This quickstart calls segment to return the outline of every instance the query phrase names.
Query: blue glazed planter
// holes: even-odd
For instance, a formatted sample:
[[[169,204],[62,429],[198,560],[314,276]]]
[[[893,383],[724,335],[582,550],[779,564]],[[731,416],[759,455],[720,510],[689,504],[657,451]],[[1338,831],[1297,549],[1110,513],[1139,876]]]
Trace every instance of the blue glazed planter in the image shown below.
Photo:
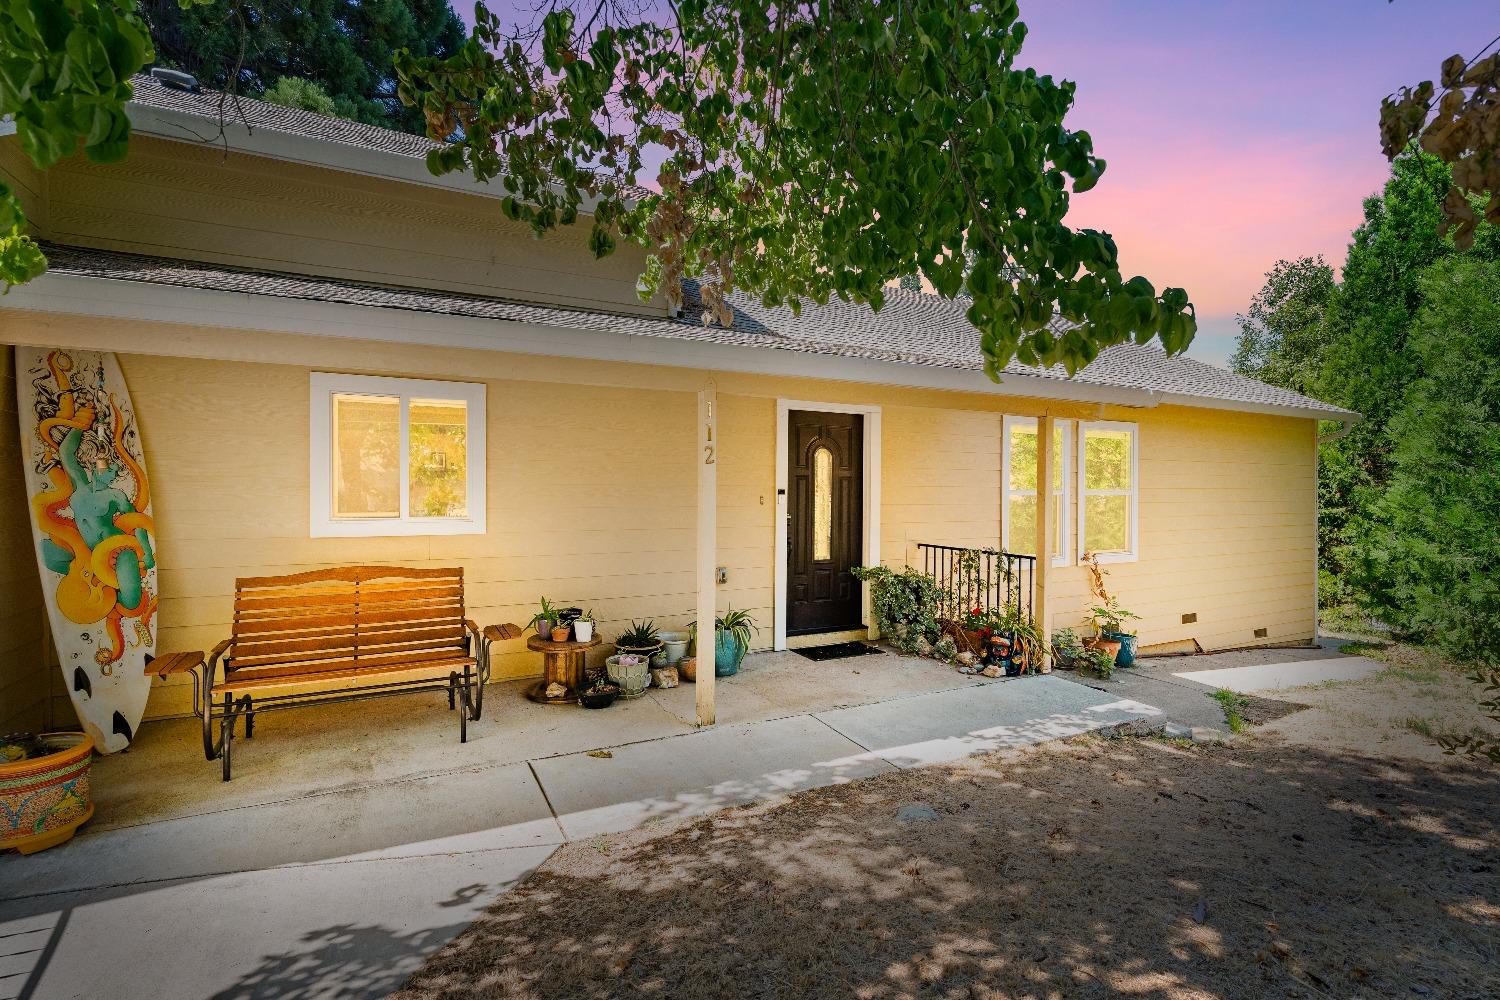
[[[1106,631],[1102,634],[1103,638],[1120,642],[1120,649],[1115,661],[1115,667],[1129,667],[1134,665],[1138,644],[1138,636],[1126,633]]]
[[[737,673],[746,653],[746,648],[737,642],[733,633],[726,631],[716,632],[715,659],[715,677],[731,676]]]

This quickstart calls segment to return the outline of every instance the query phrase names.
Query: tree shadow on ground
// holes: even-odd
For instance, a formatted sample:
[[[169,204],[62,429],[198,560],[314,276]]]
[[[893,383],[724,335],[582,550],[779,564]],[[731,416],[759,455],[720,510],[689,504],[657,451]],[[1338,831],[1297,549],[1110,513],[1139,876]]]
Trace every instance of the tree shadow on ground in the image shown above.
[[[400,999],[481,997],[1103,997],[1494,996],[1500,946],[1500,775],[1492,770],[1378,761],[1289,747],[1184,747],[1155,740],[1087,738],[1027,751],[994,754],[952,767],[917,769],[802,793],[770,806],[735,808],[650,840],[640,833],[570,845],[411,978]]]

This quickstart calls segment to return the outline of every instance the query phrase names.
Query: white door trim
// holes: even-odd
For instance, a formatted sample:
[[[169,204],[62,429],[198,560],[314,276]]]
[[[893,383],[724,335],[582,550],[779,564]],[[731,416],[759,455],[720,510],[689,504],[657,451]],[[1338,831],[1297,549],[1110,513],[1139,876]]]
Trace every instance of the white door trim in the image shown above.
[[[788,535],[786,518],[788,509],[789,457],[788,443],[789,415],[792,410],[838,413],[856,413],[864,416],[862,470],[863,522],[862,561],[864,565],[879,565],[880,559],[881,406],[877,405],[833,403],[778,398],[776,412],[775,474],[776,494],[774,543],[774,566],[773,649],[787,649],[786,610],[788,567],[787,553]],[[861,584],[861,611],[863,620],[872,626],[869,585]]]

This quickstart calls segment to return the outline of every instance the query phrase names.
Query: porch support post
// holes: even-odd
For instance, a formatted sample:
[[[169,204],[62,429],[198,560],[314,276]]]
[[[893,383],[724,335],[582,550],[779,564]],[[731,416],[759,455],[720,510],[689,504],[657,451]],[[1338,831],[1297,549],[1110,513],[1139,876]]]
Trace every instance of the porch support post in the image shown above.
[[[1055,531],[1053,510],[1051,505],[1054,463],[1058,458],[1053,452],[1055,417],[1044,414],[1037,418],[1037,449],[1036,488],[1037,506],[1034,584],[1032,614],[1034,625],[1044,640],[1040,663],[1036,666],[1043,672],[1050,671],[1050,628],[1047,597],[1047,585],[1051,562],[1051,546]]]
[[[697,669],[695,691],[697,722],[700,727],[714,725],[716,718],[715,700],[716,592],[716,500],[718,439],[716,429],[716,384],[710,379],[698,393],[698,408],[694,458],[697,470],[696,601],[697,640],[696,645]]]

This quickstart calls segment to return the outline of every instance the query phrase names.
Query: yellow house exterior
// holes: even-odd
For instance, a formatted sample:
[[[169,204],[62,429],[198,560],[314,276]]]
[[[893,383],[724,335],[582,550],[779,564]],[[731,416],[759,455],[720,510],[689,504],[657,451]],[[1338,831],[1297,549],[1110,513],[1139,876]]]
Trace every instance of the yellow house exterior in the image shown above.
[[[823,640],[787,635],[787,420],[792,412],[856,412],[862,425],[860,562],[917,565],[919,543],[1035,550],[1035,539],[1006,538],[1006,512],[1036,477],[1006,456],[1013,426],[1062,428],[1061,556],[1039,570],[1038,617],[1053,627],[1079,624],[1091,600],[1082,560],[1088,511],[1129,510],[1128,552],[1108,563],[1110,589],[1136,614],[1144,647],[1213,649],[1307,641],[1315,635],[1318,423],[1354,415],[1197,365],[1150,356],[1135,382],[1130,363],[1091,381],[1018,374],[995,386],[972,365],[934,363],[916,348],[869,352],[875,333],[853,331],[837,349],[786,349],[778,329],[718,334],[636,297],[637,249],[594,262],[577,233],[532,240],[477,184],[426,176],[419,141],[249,102],[256,129],[230,124],[222,145],[195,141],[205,125],[196,98],[142,81],[129,159],[106,167],[72,160],[41,176],[28,168],[12,137],[0,139],[0,175],[24,195],[54,270],[0,301],[0,343],[115,351],[135,402],[154,487],[160,591],[158,650],[208,649],[228,634],[235,579],[352,563],[464,567],[471,615],[482,623],[527,620],[540,597],[593,609],[606,639],[634,618],[681,627],[712,605],[749,609],[761,624],[757,648]],[[461,383],[482,387],[484,451],[469,456],[485,494],[481,532],[332,535],[318,533],[316,376],[325,374]],[[0,350],[0,587],[0,731],[67,724],[71,711],[50,649],[20,475],[15,362]],[[1124,501],[1086,491],[1080,442],[1091,430],[1127,429],[1131,467]],[[496,679],[537,675],[541,660],[516,640],[496,650]],[[188,688],[161,683],[149,703],[147,718],[188,713]],[[920,338],[923,311],[948,306],[912,301],[906,334]]]

